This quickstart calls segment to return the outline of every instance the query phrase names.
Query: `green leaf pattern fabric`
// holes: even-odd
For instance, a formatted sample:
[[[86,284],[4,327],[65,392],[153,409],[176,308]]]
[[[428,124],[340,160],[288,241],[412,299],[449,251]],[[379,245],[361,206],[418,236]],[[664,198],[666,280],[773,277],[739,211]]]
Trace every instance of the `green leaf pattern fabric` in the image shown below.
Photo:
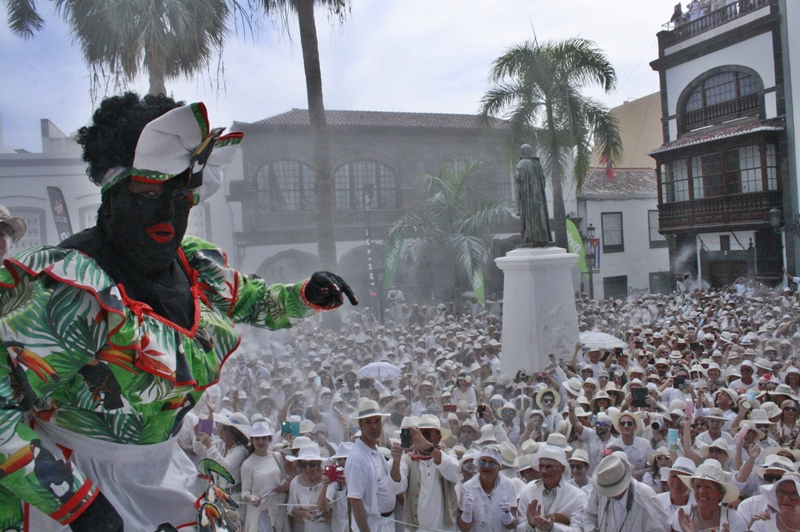
[[[222,363],[238,346],[240,340],[233,323],[242,323],[275,329],[288,327],[315,312],[301,302],[300,292],[304,283],[266,286],[262,279],[248,277],[228,267],[224,253],[212,244],[193,237],[185,237],[179,255],[190,278],[198,319],[190,332],[155,315],[147,306],[128,299],[91,258],[77,251],[50,247],[29,248],[0,267],[0,500],[0,529],[18,527],[21,498],[66,524],[93,498],[96,490],[80,471],[69,467],[66,494],[38,481],[34,469],[38,462],[49,460],[63,469],[66,464],[41,446],[41,440],[30,424],[49,422],[84,436],[115,443],[138,445],[162,442],[176,435],[183,417],[200,399],[204,390],[218,380]]]

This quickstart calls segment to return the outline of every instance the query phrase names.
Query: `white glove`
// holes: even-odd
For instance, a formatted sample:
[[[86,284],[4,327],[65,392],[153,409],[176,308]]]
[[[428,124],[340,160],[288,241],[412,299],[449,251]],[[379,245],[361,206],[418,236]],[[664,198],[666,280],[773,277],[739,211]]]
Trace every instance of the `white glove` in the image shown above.
[[[461,518],[463,522],[468,523],[472,522],[474,502],[474,497],[469,493],[465,493],[462,497],[462,513]]]
[[[501,520],[503,525],[508,525],[512,522],[514,518],[510,510],[511,506],[506,500],[498,504],[498,508],[501,512],[502,516]]]

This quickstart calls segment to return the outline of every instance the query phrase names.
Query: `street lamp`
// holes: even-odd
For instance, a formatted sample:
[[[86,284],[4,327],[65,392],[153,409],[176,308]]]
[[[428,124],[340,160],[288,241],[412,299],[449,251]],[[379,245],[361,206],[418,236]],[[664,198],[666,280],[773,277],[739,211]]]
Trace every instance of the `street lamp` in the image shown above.
[[[795,215],[795,219],[788,222],[781,226],[781,221],[782,213],[778,208],[774,207],[768,212],[768,217],[771,227],[776,234],[780,234],[788,230],[795,234],[796,236],[800,237],[800,214]]]
[[[589,292],[590,299],[594,299],[593,288],[593,272],[596,255],[592,243],[592,239],[594,238],[595,228],[592,224],[589,224],[586,230],[588,234],[585,236],[581,234],[584,245],[585,257],[589,278]]]

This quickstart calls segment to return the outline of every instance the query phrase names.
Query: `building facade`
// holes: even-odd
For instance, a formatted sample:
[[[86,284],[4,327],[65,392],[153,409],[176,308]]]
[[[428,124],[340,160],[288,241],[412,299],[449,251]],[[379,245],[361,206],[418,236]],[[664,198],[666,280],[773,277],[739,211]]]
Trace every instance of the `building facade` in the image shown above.
[[[794,27],[800,8],[796,2],[777,0],[730,0],[713,4],[717,9],[658,33],[659,58],[650,64],[660,75],[663,144],[649,153],[657,163],[659,230],[670,241],[670,263],[675,276],[689,275],[695,286],[725,287],[741,276],[748,276],[773,286],[783,279],[784,249],[788,251],[790,269],[795,271],[794,238],[788,235],[784,246],[780,229],[770,226],[770,210],[779,209],[787,221],[797,212],[796,147],[793,139],[792,108],[791,62],[800,51],[787,28]]]

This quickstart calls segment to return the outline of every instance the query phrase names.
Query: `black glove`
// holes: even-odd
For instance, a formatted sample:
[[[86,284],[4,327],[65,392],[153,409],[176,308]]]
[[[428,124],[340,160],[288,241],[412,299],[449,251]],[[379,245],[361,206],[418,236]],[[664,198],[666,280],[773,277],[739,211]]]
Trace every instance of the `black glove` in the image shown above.
[[[70,529],[74,532],[124,532],[123,520],[101,491],[95,499],[83,512],[80,516],[70,523]]]
[[[346,295],[352,305],[357,305],[358,301],[349,285],[339,276],[333,273],[323,271],[314,273],[305,285],[304,294],[305,299],[313,305],[327,309],[333,309],[342,305],[344,301],[343,294]]]

